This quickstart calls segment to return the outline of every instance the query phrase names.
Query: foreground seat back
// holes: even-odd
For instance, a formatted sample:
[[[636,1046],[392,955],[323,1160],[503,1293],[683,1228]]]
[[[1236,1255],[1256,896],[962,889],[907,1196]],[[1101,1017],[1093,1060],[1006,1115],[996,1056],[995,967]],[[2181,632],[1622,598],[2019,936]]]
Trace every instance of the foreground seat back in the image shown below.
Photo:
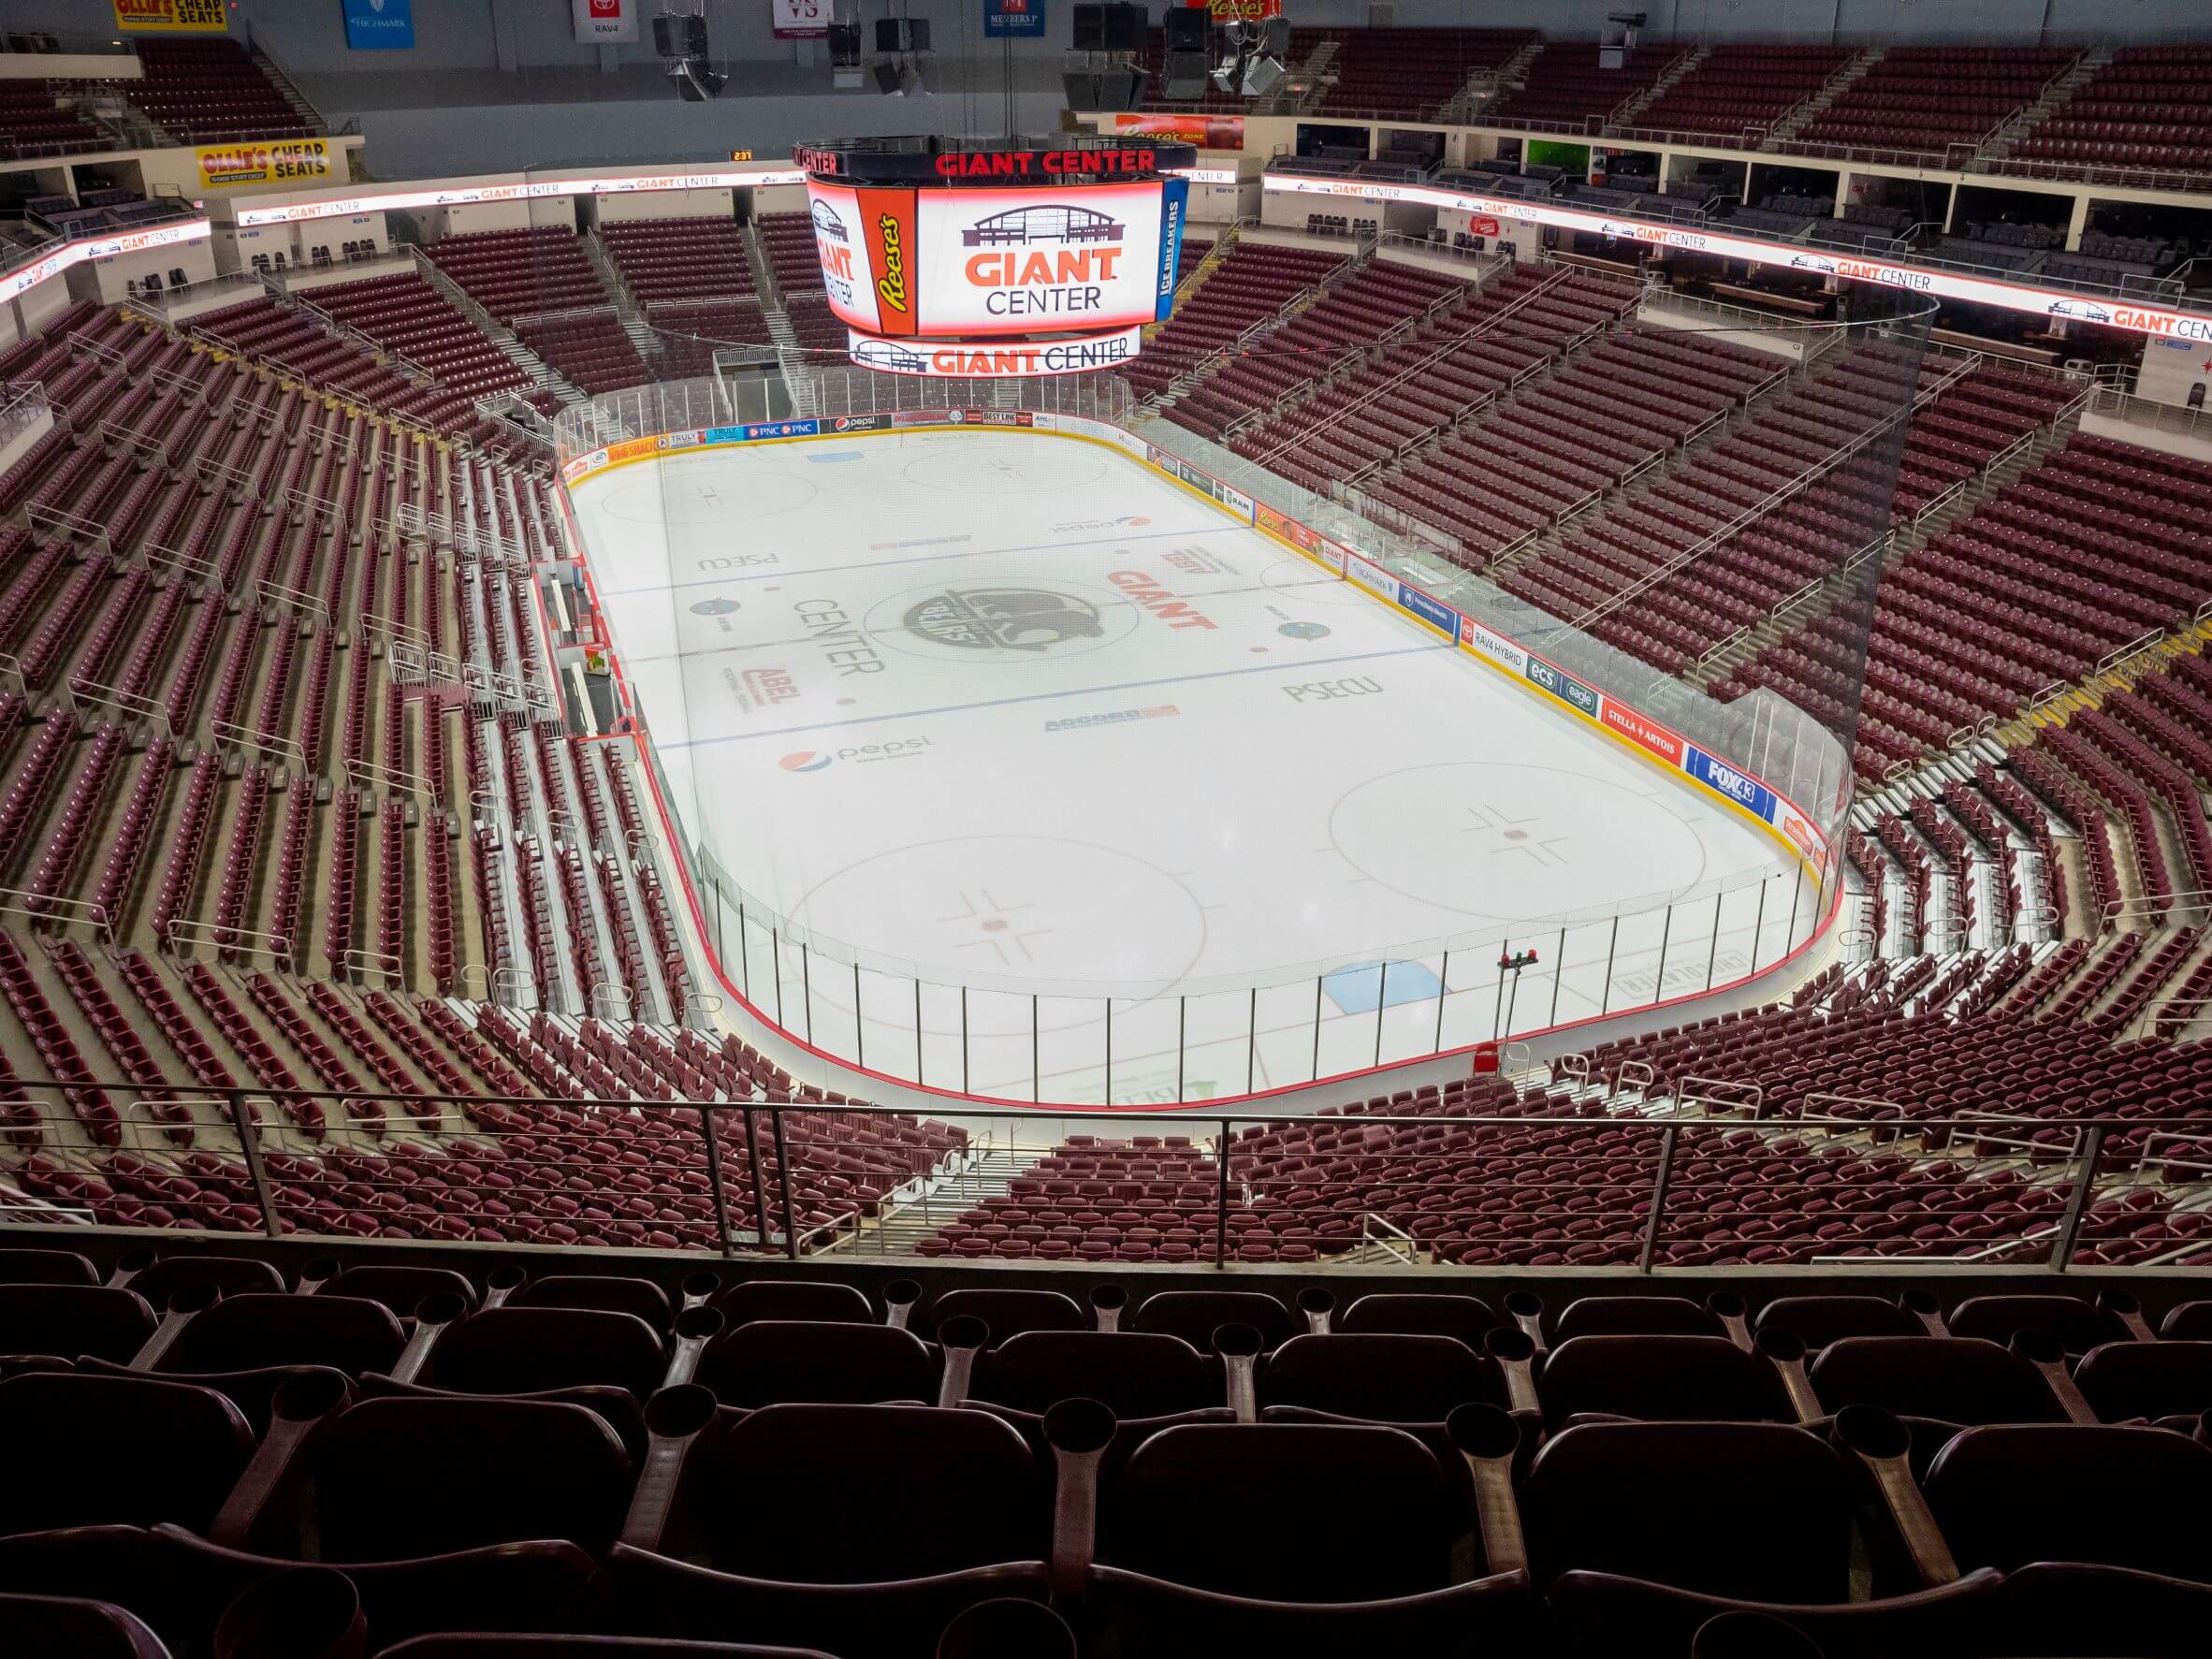
[[[1557,1317],[1550,1339],[1554,1347],[1579,1335],[1723,1335],[1722,1326],[1714,1315],[1699,1302],[1678,1297],[1628,1295],[1582,1297],[1568,1304]]]
[[[1147,1419],[1221,1404],[1224,1386],[1206,1356],[1180,1338],[1161,1333],[1084,1332],[1026,1332],[979,1355],[971,1379],[969,1398],[1039,1415],[1062,1400],[1080,1397],[1099,1400],[1123,1419]]]
[[[176,1292],[208,1289],[226,1297],[248,1294],[284,1294],[287,1288],[281,1274],[272,1264],[255,1258],[181,1255],[164,1258],[131,1277],[128,1287],[146,1298],[158,1310]]]
[[[1289,1339],[1300,1328],[1283,1303],[1271,1294],[1244,1291],[1179,1290],[1158,1292],[1147,1297],[1126,1326],[1133,1332],[1178,1336],[1201,1352],[1211,1350],[1213,1332],[1222,1324],[1247,1324],[1259,1332],[1263,1352]]]
[[[1138,1447],[1100,1497],[1099,1548],[1107,1564],[1197,1589],[1273,1602],[1350,1602],[1416,1595],[1449,1585],[1452,1541],[1461,1529],[1449,1487],[1431,1452],[1411,1435],[1390,1427],[1265,1423],[1257,1425],[1180,1425],[1164,1430]]]
[[[522,1393],[574,1387],[609,1386],[627,1390],[642,1401],[657,1389],[666,1366],[664,1346],[651,1328],[633,1315],[555,1307],[516,1307],[511,1304],[479,1311],[443,1333],[433,1353],[431,1380],[439,1387],[478,1394]]]
[[[2036,1561],[2094,1564],[2212,1583],[2212,1449],[2178,1433],[2150,1427],[2009,1425],[1973,1428],[1956,1435],[1934,1459],[1926,1480],[1927,1500],[1961,1567],[1988,1565],[2009,1570]]]
[[[880,1325],[790,1320],[755,1320],[721,1333],[704,1349],[695,1377],[727,1405],[755,1407],[784,1404],[870,1404],[891,1402],[935,1403],[938,1387],[938,1363],[926,1345],[910,1332]]]
[[[997,1344],[1027,1331],[1087,1331],[1095,1328],[1095,1316],[1064,1293],[1044,1290],[964,1288],[951,1290],[937,1298],[928,1310],[933,1329],[958,1316],[981,1318],[989,1332],[991,1343]]]
[[[50,1355],[66,1359],[88,1355],[126,1364],[156,1329],[155,1312],[144,1299],[130,1289],[72,1284],[32,1283],[17,1285],[0,1284],[0,1353]]]
[[[921,1578],[1004,1563],[1041,1561],[1049,1545],[1044,1487],[1030,1449],[1017,1431],[988,1413],[904,1405],[773,1404],[732,1425],[693,1485],[695,1524],[711,1565],[751,1578],[810,1584],[871,1583]],[[794,1524],[790,1504],[773,1495],[802,1493],[812,1513],[837,1518],[831,1525]]]
[[[2016,1333],[2025,1330],[2042,1331],[2056,1338],[2068,1353],[2081,1354],[2103,1343],[2129,1340],[2130,1332],[2117,1317],[2081,1298],[2062,1295],[2006,1294],[1971,1298],[1957,1304],[1944,1321],[1953,1336],[1984,1338],[2002,1346],[2009,1344]]]
[[[675,1316],[665,1290],[650,1280],[609,1274],[554,1274],[531,1281],[511,1294],[505,1306],[580,1309],[628,1314],[641,1320],[656,1332],[665,1335]]]
[[[1876,1404],[1899,1416],[1931,1419],[1960,1424],[2061,1421],[2065,1414],[2034,1364],[1995,1343],[1979,1338],[1921,1337],[1849,1337],[1831,1343],[1814,1361],[1808,1375],[1821,1404],[1831,1413],[1852,1404]]]
[[[0,1594],[0,1652],[26,1655],[66,1655],[68,1659],[169,1659],[170,1651],[141,1621],[121,1608],[106,1602],[58,1597]]]
[[[2105,1344],[2088,1352],[2075,1370],[2075,1382],[2100,1419],[2108,1423],[2130,1418],[2196,1418],[2212,1411],[2212,1341],[2147,1343],[2128,1341]]]
[[[0,1285],[22,1284],[44,1284],[96,1286],[101,1280],[90,1259],[71,1251],[11,1247],[0,1249]]]
[[[398,1264],[374,1264],[347,1268],[324,1284],[316,1294],[363,1299],[380,1302],[401,1319],[412,1318],[423,1301],[434,1294],[458,1295],[464,1307],[473,1310],[480,1301],[474,1285],[463,1274],[454,1270]]]
[[[160,1361],[163,1371],[181,1375],[208,1374],[288,1366],[327,1366],[353,1376],[389,1369],[405,1346],[404,1333],[397,1318],[383,1303],[357,1298],[251,1293],[221,1300],[194,1317]]]
[[[1259,1406],[1288,1405],[1382,1422],[1442,1423],[1457,1405],[1473,1402],[1502,1404],[1506,1395],[1498,1368],[1454,1338],[1430,1335],[1332,1334],[1296,1335],[1261,1360],[1256,1382]]]
[[[864,1293],[850,1285],[827,1281],[792,1280],[753,1280],[733,1286],[714,1294],[709,1304],[723,1314],[726,1329],[734,1329],[755,1319],[873,1322],[877,1315]]]
[[[1724,1337],[1714,1335],[1585,1335],[1567,1338],[1549,1352],[1539,1390],[1548,1419],[1557,1426],[1579,1412],[1600,1413],[1654,1420],[1796,1421],[1776,1369],[1761,1355],[1745,1352]]]
[[[1800,1338],[1809,1350],[1817,1351],[1841,1338],[1855,1336],[1916,1337],[1927,1333],[1921,1321],[1894,1301],[1873,1296],[1838,1294],[1781,1297],[1764,1305],[1754,1323],[1754,1331],[1783,1330]]]
[[[240,1411],[219,1392],[180,1381],[128,1375],[28,1373],[0,1383],[0,1446],[7,1448],[0,1483],[0,1535],[102,1523],[149,1526],[165,1521],[202,1530],[209,1525],[254,1453],[255,1436]]]
[[[624,1516],[633,1485],[630,1463],[613,1430],[596,1414],[570,1404],[457,1398],[386,1397],[359,1401],[327,1424],[313,1445],[311,1466],[322,1558],[332,1561],[390,1561],[535,1539],[565,1539],[597,1554],[610,1543]]]
[[[1547,1441],[1532,1465],[1522,1500],[1532,1573],[1539,1589],[1570,1569],[1614,1573],[1710,1594],[1764,1602],[1825,1604],[1845,1601],[1850,1593],[1854,1494],[1840,1459],[1825,1441],[1797,1427],[1763,1423],[1637,1422],[1587,1424],[1568,1429]]]
[[[1453,1338],[1479,1352],[1487,1332],[1504,1322],[1489,1304],[1475,1297],[1451,1294],[1372,1293],[1359,1298],[1335,1319],[1332,1329],[1337,1332],[1442,1336]]]

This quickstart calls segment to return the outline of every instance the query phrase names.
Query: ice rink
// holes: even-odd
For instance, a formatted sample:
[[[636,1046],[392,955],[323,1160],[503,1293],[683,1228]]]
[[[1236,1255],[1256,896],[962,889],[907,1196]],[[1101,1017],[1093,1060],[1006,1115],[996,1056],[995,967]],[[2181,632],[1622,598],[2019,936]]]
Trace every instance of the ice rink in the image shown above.
[[[1039,433],[977,431],[904,433],[711,450],[630,464],[581,483],[575,495],[597,596],[692,841],[706,843],[728,889],[715,916],[726,973],[766,1015],[831,1054],[924,1084],[1010,1099],[1138,1104],[1241,1094],[1683,995],[1767,966],[1805,937],[1819,898],[1771,839],[1414,622],[1109,447]],[[1537,950],[1516,982],[1498,957]]]

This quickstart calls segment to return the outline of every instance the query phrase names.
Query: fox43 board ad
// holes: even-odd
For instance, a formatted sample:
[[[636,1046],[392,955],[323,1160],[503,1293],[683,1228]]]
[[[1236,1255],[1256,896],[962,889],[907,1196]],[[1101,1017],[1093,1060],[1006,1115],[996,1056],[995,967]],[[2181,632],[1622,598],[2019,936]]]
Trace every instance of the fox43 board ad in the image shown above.
[[[1056,191],[872,189],[809,183],[810,209],[831,310],[852,327],[886,336],[982,337],[1115,329],[1164,318],[1171,309],[1187,190],[1185,180],[1171,180]]]

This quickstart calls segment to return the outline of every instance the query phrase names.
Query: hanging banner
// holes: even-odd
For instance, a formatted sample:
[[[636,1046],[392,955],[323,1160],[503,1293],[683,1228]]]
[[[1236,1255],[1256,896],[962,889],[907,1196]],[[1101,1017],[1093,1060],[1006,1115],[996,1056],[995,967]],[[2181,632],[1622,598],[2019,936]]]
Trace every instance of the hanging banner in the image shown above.
[[[984,31],[987,37],[1042,37],[1045,33],[1045,0],[984,0]]]
[[[170,32],[201,33],[228,33],[228,11],[224,0],[112,0],[116,30],[130,33]]]
[[[633,43],[639,39],[638,15],[642,0],[572,0],[575,37],[578,43],[596,45]]]
[[[202,189],[227,189],[261,185],[295,185],[324,182],[333,177],[328,142],[317,137],[196,147],[194,152],[198,183]]]
[[[1171,138],[1210,150],[1243,150],[1244,142],[1244,118],[1241,115],[1209,115],[1170,112],[1121,112],[1114,114],[1114,130],[1122,134]]]
[[[415,46],[412,15],[412,0],[344,0],[344,19],[349,51],[410,50]]]
[[[772,0],[772,30],[775,37],[780,39],[822,38],[827,35],[832,10],[830,0]]]

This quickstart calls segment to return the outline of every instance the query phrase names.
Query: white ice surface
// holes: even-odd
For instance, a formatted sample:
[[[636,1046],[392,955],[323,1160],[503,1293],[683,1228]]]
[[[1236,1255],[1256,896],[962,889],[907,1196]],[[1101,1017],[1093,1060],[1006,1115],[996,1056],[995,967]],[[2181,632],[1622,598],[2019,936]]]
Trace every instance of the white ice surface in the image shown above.
[[[1691,992],[1768,965],[1808,928],[1814,901],[1773,841],[1413,621],[1107,447],[1034,433],[924,432],[698,452],[620,468],[579,487],[575,499],[597,594],[686,824],[747,896],[743,947],[731,895],[720,919],[726,971],[795,1036],[902,1078],[1024,1099],[1108,1099],[1104,997],[1113,990],[1112,1100],[1215,1098],[1653,1001]],[[1500,947],[1540,953],[1508,999],[1500,986]],[[1026,604],[1056,613],[1029,633],[985,626]],[[1391,961],[1379,1016],[1373,967],[1315,985],[1320,972]]]

